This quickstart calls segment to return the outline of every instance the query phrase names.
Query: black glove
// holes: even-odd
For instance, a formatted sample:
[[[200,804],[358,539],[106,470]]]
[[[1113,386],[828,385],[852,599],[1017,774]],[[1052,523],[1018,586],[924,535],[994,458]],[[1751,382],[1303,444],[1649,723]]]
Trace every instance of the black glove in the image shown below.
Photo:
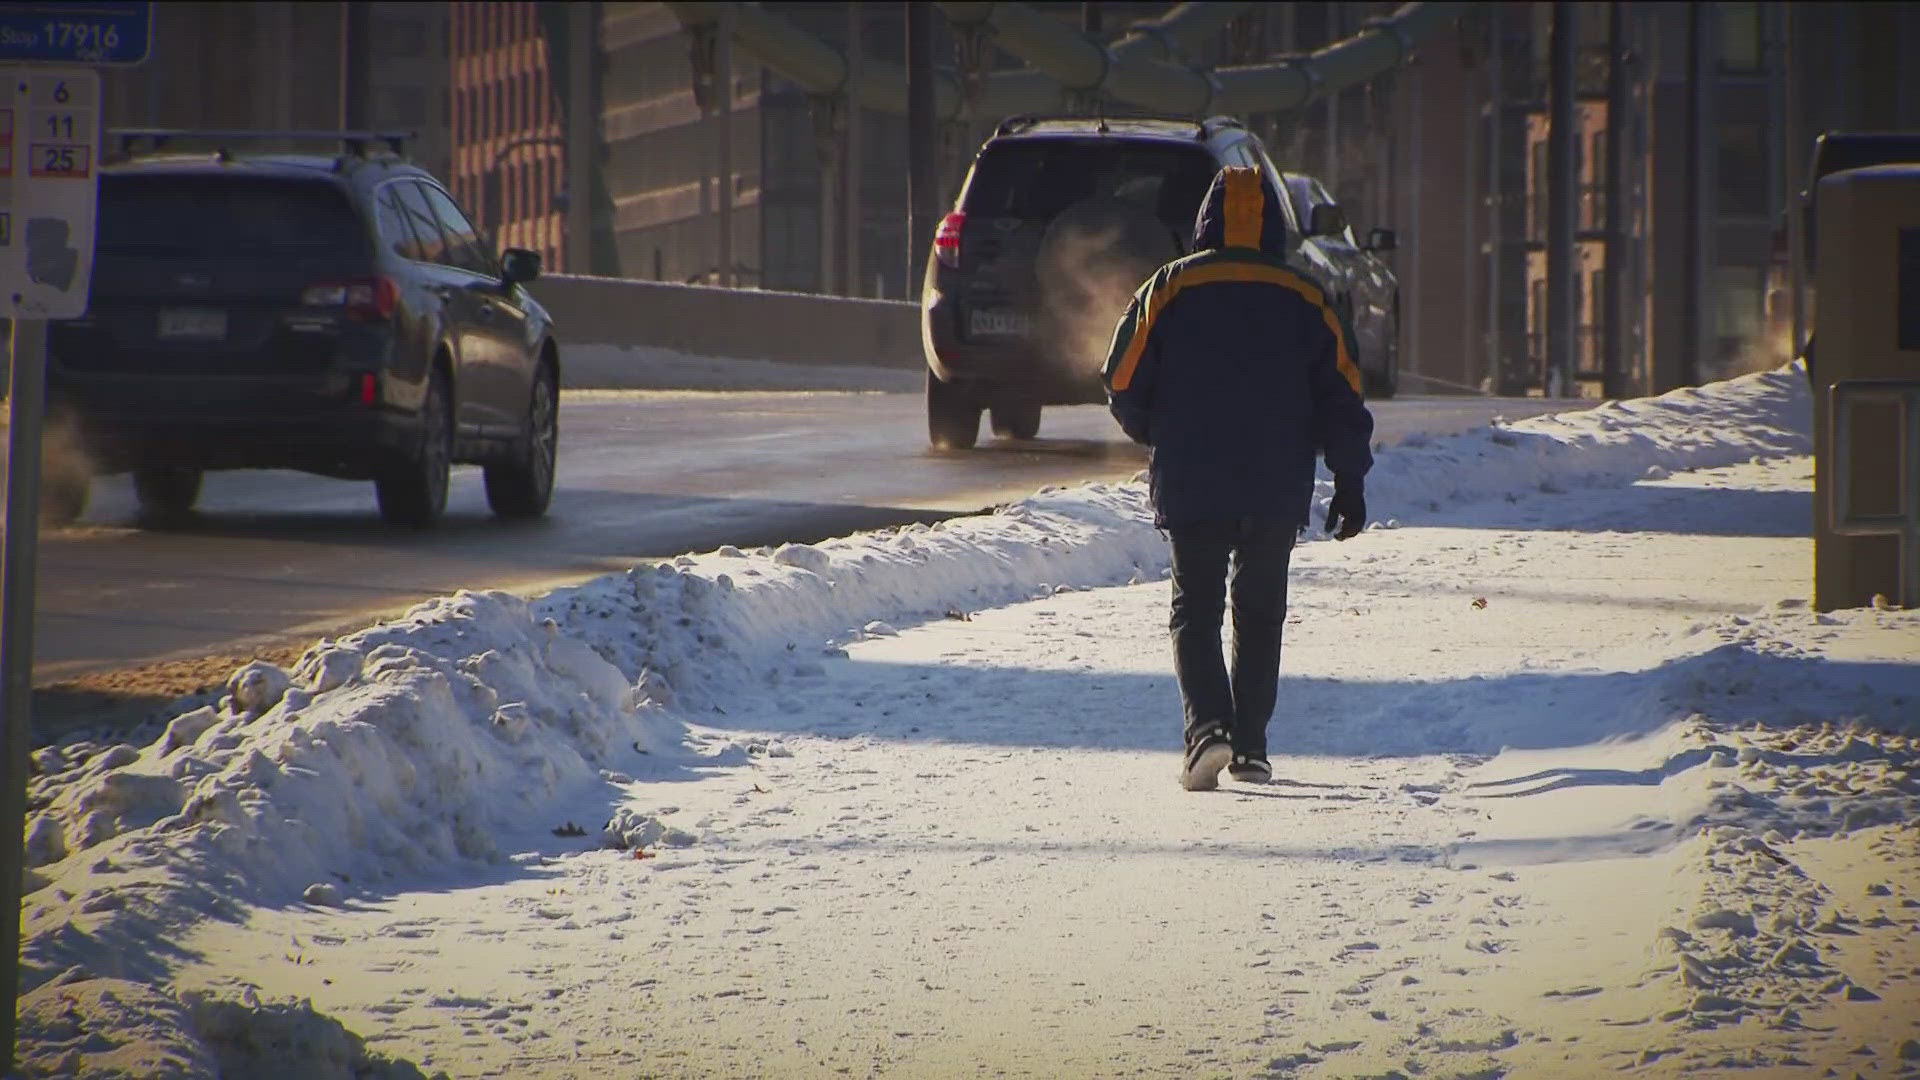
[[[1335,493],[1328,506],[1325,525],[1326,531],[1343,541],[1360,533],[1366,525],[1366,510],[1363,492],[1364,487],[1362,478],[1357,476],[1335,476]]]

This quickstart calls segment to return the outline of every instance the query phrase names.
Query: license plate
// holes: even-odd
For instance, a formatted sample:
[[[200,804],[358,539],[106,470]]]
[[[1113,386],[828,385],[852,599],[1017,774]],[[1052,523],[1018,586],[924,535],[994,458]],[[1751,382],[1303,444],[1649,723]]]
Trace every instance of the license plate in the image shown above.
[[[226,338],[228,321],[226,311],[216,309],[183,308],[160,309],[156,335],[163,339],[188,340],[217,340]]]
[[[1020,312],[975,309],[969,313],[969,334],[976,336],[1023,336],[1028,333],[1029,321],[1026,315]]]

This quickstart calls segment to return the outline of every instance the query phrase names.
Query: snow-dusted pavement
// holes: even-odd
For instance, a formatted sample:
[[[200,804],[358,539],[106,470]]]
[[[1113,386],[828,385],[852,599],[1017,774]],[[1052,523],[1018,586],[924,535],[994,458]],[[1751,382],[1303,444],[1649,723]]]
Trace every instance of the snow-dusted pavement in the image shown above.
[[[1369,501],[1397,526],[1298,548],[1271,784],[1190,795],[1176,783],[1179,708],[1166,645],[1165,552],[1132,485],[1046,493],[999,516],[760,554],[726,550],[553,595],[529,609],[505,597],[466,594],[313,654],[286,698],[269,671],[165,742],[41,778],[40,889],[28,897],[29,1043],[51,1076],[173,1038],[240,1073],[272,1059],[244,1018],[268,1016],[311,1042],[317,1018],[219,1003],[300,997],[389,1053],[456,1076],[1259,1076],[1920,1075],[1920,614],[1882,609],[1813,614],[1804,379],[1791,371],[1385,453]],[[179,995],[189,1017],[137,1030],[82,992],[111,973]]]

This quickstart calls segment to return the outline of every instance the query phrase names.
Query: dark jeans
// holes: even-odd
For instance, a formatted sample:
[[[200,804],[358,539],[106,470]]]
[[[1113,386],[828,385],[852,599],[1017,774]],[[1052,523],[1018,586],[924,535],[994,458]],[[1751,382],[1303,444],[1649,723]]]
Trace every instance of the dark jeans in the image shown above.
[[[1289,522],[1240,519],[1169,529],[1172,545],[1172,600],[1170,625],[1177,675],[1184,701],[1186,733],[1190,743],[1196,731],[1219,725],[1229,728],[1236,753],[1266,755],[1266,729],[1275,706],[1290,559],[1298,526]],[[1229,588],[1232,602],[1233,628],[1231,673],[1222,655],[1221,630]]]

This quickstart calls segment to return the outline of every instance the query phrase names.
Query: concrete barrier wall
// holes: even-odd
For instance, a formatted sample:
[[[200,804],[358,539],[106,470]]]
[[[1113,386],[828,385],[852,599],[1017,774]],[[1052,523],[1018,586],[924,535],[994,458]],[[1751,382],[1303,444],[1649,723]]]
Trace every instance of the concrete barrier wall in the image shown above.
[[[528,287],[553,318],[561,345],[593,343],[659,349],[694,356],[807,364],[915,368],[924,366],[916,303],[857,299],[570,275],[548,275]]]

